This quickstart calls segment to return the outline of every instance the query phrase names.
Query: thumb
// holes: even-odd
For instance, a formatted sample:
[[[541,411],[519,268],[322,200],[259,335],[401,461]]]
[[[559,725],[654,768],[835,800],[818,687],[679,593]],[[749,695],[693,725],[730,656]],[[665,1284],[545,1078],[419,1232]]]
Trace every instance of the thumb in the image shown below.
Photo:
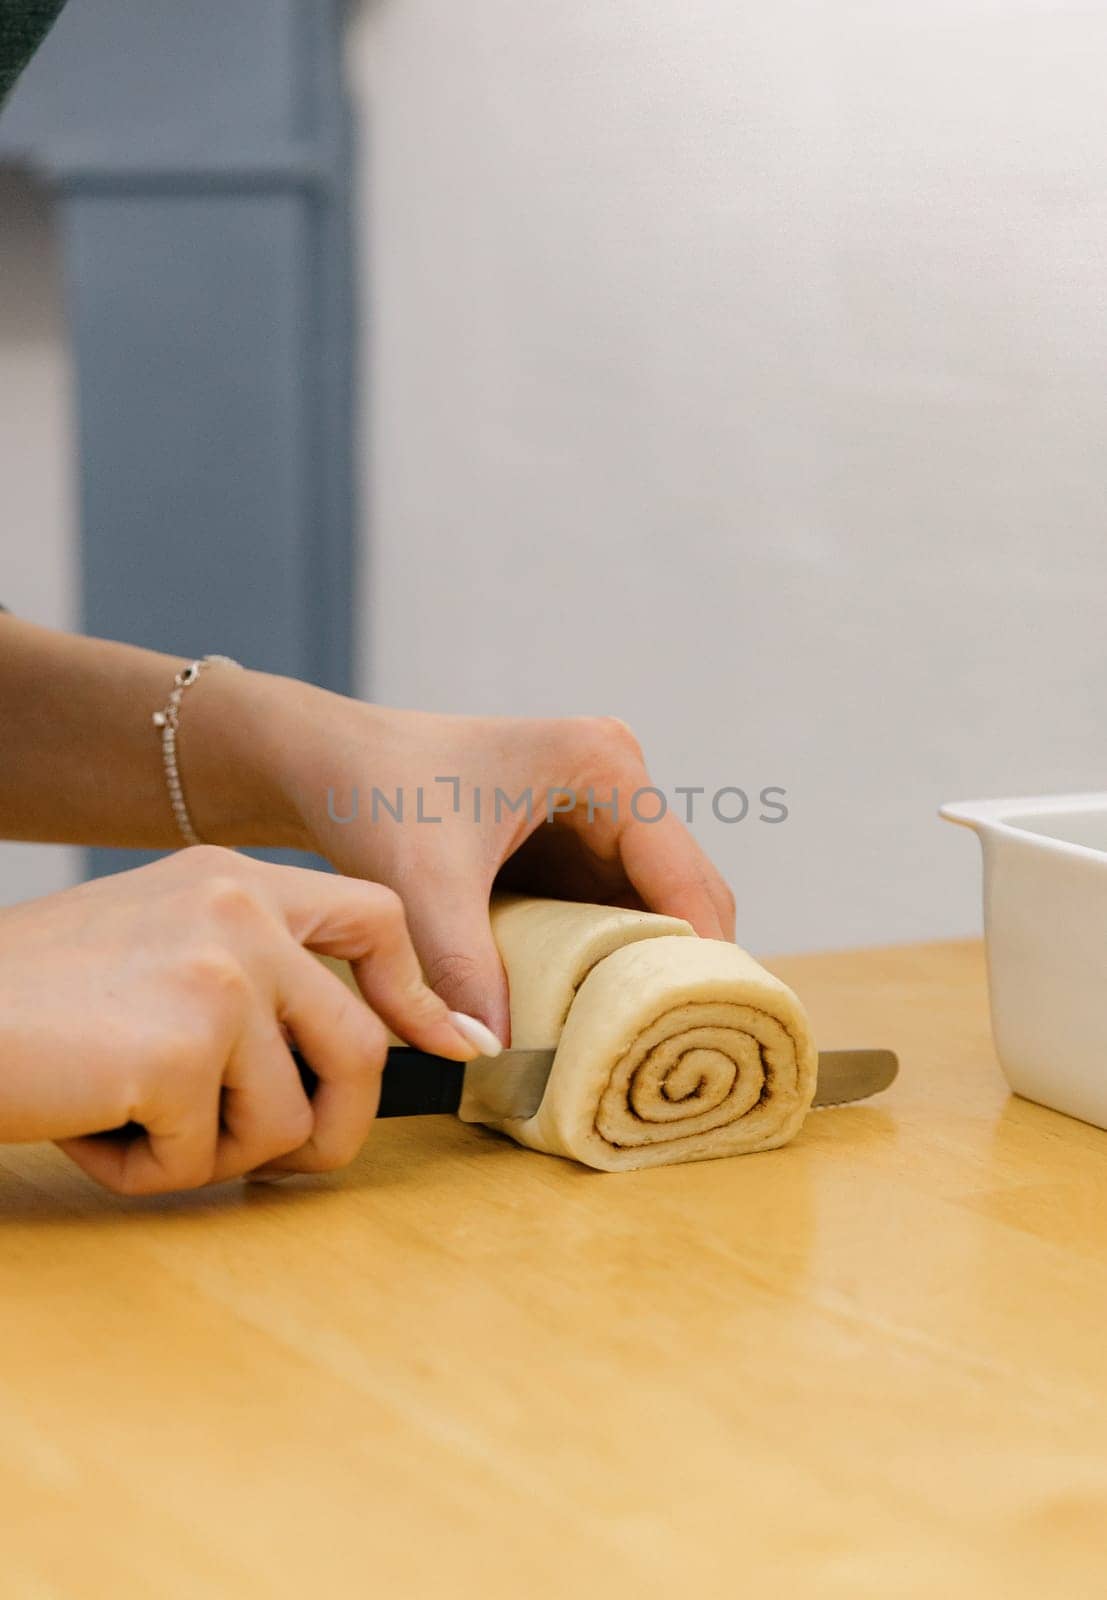
[[[441,874],[422,874],[419,882],[407,881],[402,892],[410,934],[428,983],[452,1010],[463,1012],[484,1022],[504,1045],[510,1044],[510,1021],[507,978],[490,927],[487,889],[479,883]]]

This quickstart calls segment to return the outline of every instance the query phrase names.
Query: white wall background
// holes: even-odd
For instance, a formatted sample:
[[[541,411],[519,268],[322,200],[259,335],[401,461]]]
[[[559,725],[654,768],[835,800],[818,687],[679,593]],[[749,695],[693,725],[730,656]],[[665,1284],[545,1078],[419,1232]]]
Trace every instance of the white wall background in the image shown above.
[[[366,367],[372,387],[364,460],[372,552],[361,599],[370,630],[364,681],[385,702],[460,710],[618,713],[636,726],[660,782],[787,786],[793,813],[784,826],[707,824],[698,831],[739,892],[741,940],[766,951],[968,932],[978,926],[976,846],[933,816],[942,798],[1105,786],[1103,577],[1107,553],[1107,96],[1107,9],[1072,0],[558,0],[366,0],[357,14],[351,64],[365,122]]]
[[[61,262],[47,197],[22,174],[0,169],[0,604],[48,626],[74,627],[77,610],[74,453],[70,408],[70,362],[64,327]],[[0,841],[0,905],[51,892],[72,882],[77,870],[77,852],[61,847],[33,846]]]
[[[1107,551],[1107,103],[1101,89],[1107,10],[1076,0],[775,0],[558,0],[363,0],[355,7],[350,69],[364,117],[366,460],[365,686],[383,701],[456,709],[618,712],[637,727],[661,783],[786,785],[793,813],[784,826],[706,824],[699,832],[740,892],[742,939],[763,951],[967,932],[978,924],[974,842],[933,820],[943,797],[1105,786],[1103,572]],[[0,184],[0,596],[27,613],[64,625],[75,615],[67,373],[57,260],[44,202],[23,182]],[[69,876],[64,854],[0,846],[0,898],[45,891]]]

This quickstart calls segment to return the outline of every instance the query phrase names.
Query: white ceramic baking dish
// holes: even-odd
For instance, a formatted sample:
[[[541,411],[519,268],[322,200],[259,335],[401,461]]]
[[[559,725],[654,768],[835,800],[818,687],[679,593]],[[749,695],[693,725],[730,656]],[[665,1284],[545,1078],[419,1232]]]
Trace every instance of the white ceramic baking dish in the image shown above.
[[[975,830],[983,846],[984,918],[993,1035],[1002,1070],[1016,1093],[1101,1127],[1107,1127],[1107,792],[1077,795],[968,802],[943,806],[941,816]]]

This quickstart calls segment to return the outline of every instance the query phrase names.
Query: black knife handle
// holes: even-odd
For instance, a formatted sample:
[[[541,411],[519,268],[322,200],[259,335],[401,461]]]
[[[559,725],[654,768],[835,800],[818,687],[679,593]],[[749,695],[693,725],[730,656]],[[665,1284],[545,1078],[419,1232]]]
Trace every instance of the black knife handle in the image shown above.
[[[435,1114],[455,1114],[460,1106],[465,1064],[423,1052],[411,1047],[390,1047],[382,1078],[378,1117],[388,1118]],[[309,1100],[318,1086],[318,1077],[297,1049],[293,1049],[292,1054]],[[133,1123],[91,1137],[116,1140],[138,1138],[146,1133],[141,1124]]]
[[[434,1114],[454,1114],[459,1109],[466,1064],[406,1047],[390,1047],[383,1072],[378,1117],[387,1118]],[[292,1053],[309,1100],[317,1087],[318,1078],[301,1054],[295,1048]]]

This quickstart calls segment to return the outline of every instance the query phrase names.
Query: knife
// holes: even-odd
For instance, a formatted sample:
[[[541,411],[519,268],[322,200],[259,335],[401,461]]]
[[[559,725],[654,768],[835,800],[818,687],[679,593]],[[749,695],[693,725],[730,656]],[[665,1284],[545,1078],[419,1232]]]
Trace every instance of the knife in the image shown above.
[[[555,1055],[555,1049],[509,1049],[494,1057],[480,1057],[464,1064],[404,1046],[390,1047],[382,1078],[379,1118],[456,1112],[466,1122],[533,1117],[541,1104]],[[815,1108],[866,1099],[888,1087],[898,1074],[898,1059],[891,1050],[869,1048],[819,1052]],[[318,1080],[303,1056],[292,1051],[309,1098]]]
[[[530,1118],[540,1107],[556,1052],[553,1048],[505,1050],[495,1057],[479,1057],[465,1064],[402,1045],[388,1049],[377,1116],[387,1118],[434,1114],[457,1114],[464,1121],[475,1122]],[[817,1084],[812,1106],[817,1108],[862,1100],[887,1088],[898,1075],[898,1060],[893,1051],[875,1048],[819,1052]],[[291,1052],[309,1099],[318,1085],[317,1075],[295,1047]],[[132,1123],[92,1137],[109,1139],[130,1138],[145,1133],[140,1124]]]

